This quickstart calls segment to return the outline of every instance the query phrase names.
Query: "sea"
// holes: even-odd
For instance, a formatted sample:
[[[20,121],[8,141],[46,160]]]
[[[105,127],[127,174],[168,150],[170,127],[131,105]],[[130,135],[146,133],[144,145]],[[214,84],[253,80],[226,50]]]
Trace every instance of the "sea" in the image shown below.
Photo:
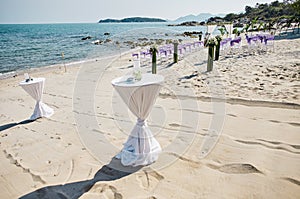
[[[100,57],[104,57],[113,55],[128,51],[133,48],[133,43],[140,42],[146,42],[157,39],[168,40],[180,39],[184,40],[189,38],[183,36],[182,33],[187,32],[205,32],[206,27],[202,26],[187,27],[185,26],[169,26],[166,21],[161,23],[87,23],[43,24],[0,24],[0,76],[3,75],[29,69],[55,65],[64,64],[69,64],[86,61]],[[100,45],[93,44],[97,41],[101,41]]]

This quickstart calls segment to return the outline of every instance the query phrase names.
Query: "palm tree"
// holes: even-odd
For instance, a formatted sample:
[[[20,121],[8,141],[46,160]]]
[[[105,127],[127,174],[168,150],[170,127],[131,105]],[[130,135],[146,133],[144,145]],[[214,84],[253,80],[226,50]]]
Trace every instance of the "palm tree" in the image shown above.
[[[288,30],[288,29],[292,27],[293,19],[294,18],[289,18],[286,23],[285,25],[286,29],[286,34]]]
[[[277,30],[277,24],[276,26],[277,19],[272,19],[268,21],[266,27],[267,25],[267,31],[272,32],[270,31],[274,30],[274,35]]]
[[[253,32],[255,27],[256,29],[256,26],[255,26],[257,22],[258,18],[259,17],[255,17],[251,22],[251,28]]]
[[[250,27],[250,24],[248,22],[243,29],[244,32],[244,29],[246,33],[247,33]]]
[[[298,31],[298,35],[300,30],[299,31],[300,21],[299,17],[295,16],[291,19],[292,23],[294,23],[293,28],[293,34],[295,34],[295,30],[297,26]]]
[[[277,22],[277,26],[279,29],[281,35],[282,31],[286,26],[286,24],[287,20],[285,19],[279,19]]]
[[[258,27],[257,30],[260,31],[260,30],[264,25],[264,23],[262,22],[260,22]]]

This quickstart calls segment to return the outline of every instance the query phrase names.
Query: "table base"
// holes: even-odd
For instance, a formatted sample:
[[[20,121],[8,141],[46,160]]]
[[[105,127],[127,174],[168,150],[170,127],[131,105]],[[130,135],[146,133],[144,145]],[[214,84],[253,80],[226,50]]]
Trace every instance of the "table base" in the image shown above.
[[[141,126],[137,124],[132,131],[122,150],[116,157],[116,158],[121,160],[121,163],[125,166],[134,166],[147,165],[151,164],[157,160],[160,152],[161,152],[161,147],[157,140],[154,137],[151,132],[149,128],[145,125]]]
[[[30,120],[35,120],[42,117],[50,117],[52,116],[54,112],[53,109],[48,106],[42,102],[41,103],[40,101],[36,103],[34,111],[30,118]]]

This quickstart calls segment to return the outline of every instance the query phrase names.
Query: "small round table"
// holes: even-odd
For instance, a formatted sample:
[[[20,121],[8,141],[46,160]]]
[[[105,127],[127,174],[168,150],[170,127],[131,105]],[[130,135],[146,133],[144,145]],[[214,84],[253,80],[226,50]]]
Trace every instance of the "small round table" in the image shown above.
[[[30,118],[30,120],[36,120],[37,118],[44,117],[48,117],[52,116],[54,112],[53,109],[48,106],[42,102],[42,94],[43,94],[45,78],[33,78],[33,79],[27,82],[25,80],[19,83],[20,86],[30,95],[36,100],[36,103],[34,111]]]
[[[131,76],[125,76],[114,79],[111,83],[117,91],[132,113],[138,118],[136,124],[130,134],[123,148],[116,158],[121,159],[121,163],[125,166],[131,166],[148,165],[156,161],[161,150],[160,145],[151,132],[146,123],[146,119],[149,115],[157,97],[164,81],[164,77],[160,75],[154,74],[143,74],[141,81],[133,81]]]

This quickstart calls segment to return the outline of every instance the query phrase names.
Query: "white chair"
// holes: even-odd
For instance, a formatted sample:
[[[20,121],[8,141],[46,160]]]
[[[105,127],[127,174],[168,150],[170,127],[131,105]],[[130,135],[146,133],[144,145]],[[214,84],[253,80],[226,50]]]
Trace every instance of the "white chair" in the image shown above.
[[[275,50],[275,40],[274,42],[275,38],[274,35],[266,35],[265,37],[264,35],[263,44],[263,45],[266,49],[267,52],[269,47],[272,48],[273,53]]]
[[[232,54],[232,55],[236,53],[239,53],[242,45],[242,42],[241,37],[237,37],[233,39],[230,41],[230,51]]]

